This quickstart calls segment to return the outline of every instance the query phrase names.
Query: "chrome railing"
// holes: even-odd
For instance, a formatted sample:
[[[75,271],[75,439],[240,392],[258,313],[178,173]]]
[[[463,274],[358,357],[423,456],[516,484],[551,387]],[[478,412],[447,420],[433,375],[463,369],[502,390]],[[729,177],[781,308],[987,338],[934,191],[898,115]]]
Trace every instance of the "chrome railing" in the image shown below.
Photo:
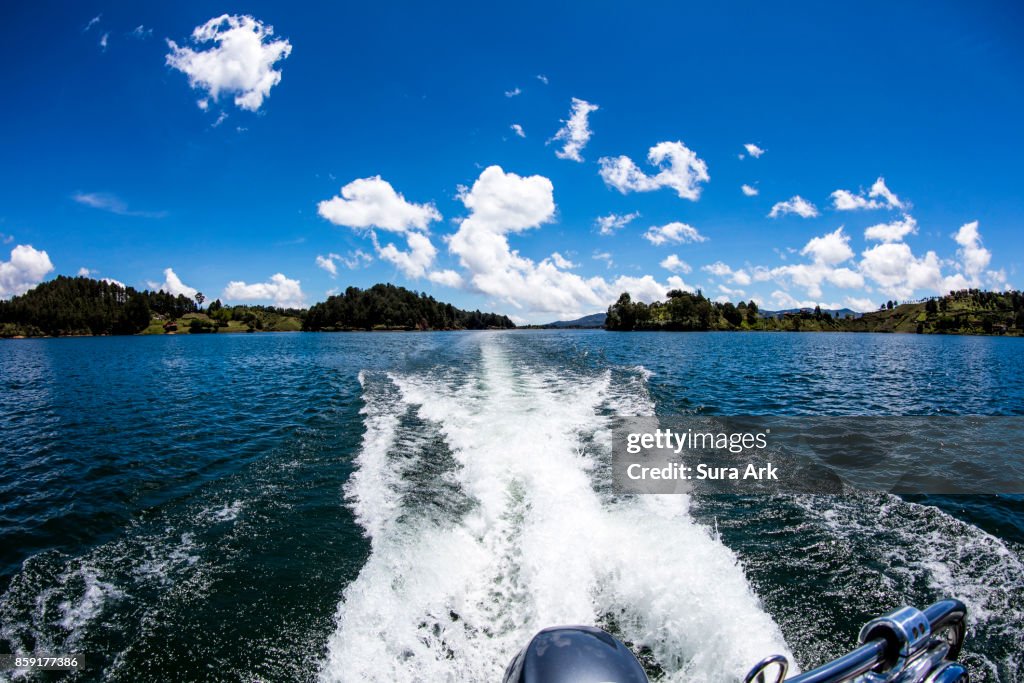
[[[869,621],[861,630],[858,638],[860,646],[851,652],[810,671],[787,678],[789,663],[784,656],[774,655],[758,663],[744,678],[745,683],[968,683],[968,672],[957,660],[966,632],[966,606],[958,600],[943,600],[921,611],[913,607],[904,607]]]

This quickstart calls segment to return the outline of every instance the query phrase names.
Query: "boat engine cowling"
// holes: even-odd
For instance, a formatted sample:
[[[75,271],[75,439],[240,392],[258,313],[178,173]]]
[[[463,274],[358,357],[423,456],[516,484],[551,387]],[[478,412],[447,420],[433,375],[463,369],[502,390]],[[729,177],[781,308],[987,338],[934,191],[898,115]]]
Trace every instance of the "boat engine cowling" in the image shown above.
[[[512,659],[505,672],[503,683],[648,683],[648,679],[642,667],[630,650],[614,637],[600,629],[587,626],[559,626],[542,630]]]

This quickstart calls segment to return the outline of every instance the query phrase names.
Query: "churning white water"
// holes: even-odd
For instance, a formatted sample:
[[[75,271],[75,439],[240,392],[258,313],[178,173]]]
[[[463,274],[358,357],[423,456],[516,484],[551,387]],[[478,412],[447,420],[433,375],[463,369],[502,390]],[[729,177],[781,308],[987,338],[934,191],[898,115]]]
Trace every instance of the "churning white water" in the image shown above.
[[[496,681],[511,657],[538,629],[559,624],[596,624],[611,628],[624,640],[649,650],[670,681],[719,681],[741,677],[757,660],[771,653],[790,654],[776,623],[763,611],[733,553],[707,528],[691,520],[687,495],[617,498],[597,485],[596,464],[605,457],[609,413],[650,414],[653,409],[640,371],[631,383],[613,382],[611,373],[556,371],[511,358],[495,338],[483,338],[476,367],[407,374],[363,375],[365,436],[346,495],[371,541],[371,554],[357,579],[345,589],[320,675],[323,681]]]

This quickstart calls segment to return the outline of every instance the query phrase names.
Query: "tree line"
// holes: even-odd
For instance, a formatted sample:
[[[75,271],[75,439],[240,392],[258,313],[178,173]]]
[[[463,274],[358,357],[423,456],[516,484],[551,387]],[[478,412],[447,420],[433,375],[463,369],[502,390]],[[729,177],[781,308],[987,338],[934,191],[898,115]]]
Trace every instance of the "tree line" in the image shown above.
[[[911,332],[949,334],[1024,334],[1024,293],[1017,291],[994,292],[977,289],[966,289],[951,292],[943,296],[912,302],[887,301],[876,311],[857,316],[835,317],[817,307],[770,317],[761,316],[755,302],[723,303],[708,300],[699,290],[694,293],[677,290],[668,292],[666,301],[647,304],[633,301],[628,293],[623,293],[615,304],[609,307],[605,327],[616,331],[645,330],[673,330],[688,331],[749,329],[788,331]]]
[[[676,289],[668,292],[666,301],[647,304],[640,301],[634,302],[628,292],[621,294],[617,302],[608,308],[605,328],[614,331],[649,330],[696,331],[735,329],[753,325],[758,319],[758,307],[754,301],[734,304],[730,302],[722,303],[708,300],[699,289],[694,293]]]
[[[174,295],[161,291],[140,291],[111,282],[83,277],[58,276],[54,279],[40,284],[26,293],[6,301],[0,301],[0,336],[42,336],[135,334],[147,328],[154,313],[169,318],[178,318],[198,310],[197,302],[182,295]]]
[[[311,331],[330,330],[369,330],[377,328],[393,329],[446,330],[498,328],[503,329],[516,327],[506,315],[461,310],[450,304],[437,301],[433,297],[390,284],[378,284],[364,290],[356,287],[348,287],[343,294],[335,295],[309,309],[303,321],[303,330]]]

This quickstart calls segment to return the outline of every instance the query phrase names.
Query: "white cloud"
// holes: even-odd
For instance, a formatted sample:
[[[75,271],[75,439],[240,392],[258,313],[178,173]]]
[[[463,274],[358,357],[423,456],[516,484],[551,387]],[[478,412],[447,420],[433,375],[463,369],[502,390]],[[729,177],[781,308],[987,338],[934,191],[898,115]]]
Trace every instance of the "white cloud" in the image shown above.
[[[83,266],[77,272],[77,277],[89,277],[93,274],[97,272],[88,268]]]
[[[542,74],[537,74],[536,78],[545,85],[549,85],[549,80],[547,76]]]
[[[130,210],[125,202],[115,195],[107,193],[86,193],[80,192],[72,195],[72,199],[76,202],[92,208],[109,212],[117,215],[152,218],[163,218],[168,214],[164,211],[146,211]]]
[[[354,252],[350,252],[346,257],[335,253],[331,253],[326,256],[318,255],[315,260],[316,265],[329,273],[333,279],[337,273],[337,265],[340,263],[350,270],[354,270],[373,261],[373,256],[357,248]]]
[[[448,239],[449,249],[465,270],[464,287],[492,296],[525,311],[580,315],[607,306],[623,291],[630,291],[636,298],[663,298],[669,287],[686,285],[677,276],[670,277],[667,284],[659,283],[649,275],[638,277],[619,277],[611,281],[598,277],[585,278],[561,267],[554,255],[538,262],[523,256],[509,245],[509,235],[537,228],[553,219],[555,210],[552,181],[542,176],[522,176],[506,172],[496,165],[484,170],[471,188],[463,188],[459,197],[471,213],[460,224],[458,231]],[[610,262],[610,254],[595,253],[593,258]]]
[[[902,241],[908,234],[917,234],[917,223],[915,219],[908,215],[904,215],[902,220],[893,221],[889,223],[883,223],[868,227],[865,231],[864,235],[866,239],[887,242],[895,242]]]
[[[744,195],[749,197],[756,196],[760,193],[755,187],[745,184],[741,185],[741,190]]]
[[[900,201],[897,196],[888,189],[884,181],[884,177],[879,177],[872,186],[869,195],[872,198],[882,198],[889,208],[899,209],[906,208],[905,203]]]
[[[743,269],[734,270],[722,261],[718,261],[714,263],[704,266],[700,269],[715,276],[724,278],[736,284],[743,286],[749,285],[752,281],[751,275]]]
[[[865,250],[862,254],[860,269],[864,276],[874,281],[883,293],[898,299],[910,298],[915,290],[922,289],[941,291],[944,285],[939,258],[934,251],[928,251],[924,257],[916,257],[908,245],[901,242],[886,242]]]
[[[671,254],[661,261],[659,265],[663,268],[671,272],[689,274],[692,270],[691,266],[687,263],[679,258],[677,254]]]
[[[277,273],[272,276],[268,282],[248,284],[243,281],[230,281],[223,291],[222,298],[229,301],[270,301],[276,306],[284,308],[302,308],[305,304],[305,296],[302,291],[299,280],[290,279],[281,273]]]
[[[705,242],[708,238],[700,234],[697,229],[689,225],[679,222],[673,222],[660,226],[652,226],[643,234],[643,238],[655,245],[660,245],[668,243],[682,243]]]
[[[233,93],[235,106],[251,111],[258,110],[272,88],[281,82],[282,72],[274,68],[275,63],[291,54],[292,46],[287,39],[273,39],[273,26],[265,25],[251,16],[225,14],[194,28],[191,38],[196,45],[213,42],[215,46],[198,50],[166,40],[171,51],[166,57],[166,64],[188,75],[191,88],[205,90],[215,102],[222,92]]]
[[[333,279],[337,274],[337,267],[335,261],[341,259],[341,255],[331,253],[326,256],[321,255],[317,255],[315,261],[316,265],[330,274]]]
[[[592,256],[592,259],[605,262],[607,268],[612,268],[614,265],[612,254],[609,252],[603,252],[595,251]]]
[[[37,285],[54,269],[53,265],[46,251],[38,250],[29,245],[17,245],[10,251],[10,261],[0,261],[0,300],[23,294]]]
[[[869,298],[865,297],[846,297],[844,300],[844,306],[858,312],[866,312],[873,311],[878,309],[878,304]]]
[[[175,296],[179,295],[183,295],[190,299],[195,297],[198,292],[198,290],[183,283],[173,269],[169,267],[164,269],[165,282],[161,284],[151,281],[147,282],[148,287],[154,290],[165,292]]]
[[[810,255],[815,262],[831,265],[836,265],[853,257],[854,253],[849,246],[849,236],[845,235],[842,226],[833,232],[822,236],[812,238],[801,251],[801,255]]]
[[[106,51],[109,41],[109,32],[105,32],[101,37],[98,43],[102,50]]]
[[[748,143],[743,145],[749,155],[755,158],[758,158],[764,154],[765,150],[752,143]]]
[[[689,199],[695,202],[699,198],[701,190],[700,183],[710,181],[706,163],[680,141],[671,142],[665,141],[651,147],[648,154],[649,163],[661,169],[655,176],[646,175],[628,156],[604,157],[600,159],[600,174],[605,183],[625,194],[630,191],[641,192],[651,191],[666,187],[676,190],[680,198]]]
[[[614,234],[616,230],[621,229],[640,216],[638,211],[623,215],[611,214],[597,218],[595,224],[599,229],[599,233],[606,236]]]
[[[146,28],[145,26],[140,24],[133,29],[128,35],[138,40],[146,40],[153,34],[153,28]]]
[[[906,204],[900,201],[898,197],[888,189],[883,178],[879,177],[872,186],[866,197],[862,190],[858,195],[843,189],[839,189],[831,193],[834,208],[841,211],[878,209],[882,208],[899,209],[906,208]]]
[[[783,202],[779,202],[774,205],[769,213],[769,217],[776,218],[785,214],[793,213],[805,218],[815,217],[819,215],[817,208],[810,202],[798,195],[796,195],[789,200]]]
[[[552,263],[559,268],[564,269],[572,269],[577,267],[580,265],[567,259],[557,252],[553,252],[549,257]]]
[[[955,240],[960,247],[957,252],[964,272],[976,287],[982,273],[988,266],[991,260],[991,252],[982,246],[978,221],[973,221],[961,226],[954,236]]]
[[[410,231],[405,234],[409,249],[404,252],[391,243],[381,247],[375,233],[371,234],[378,256],[382,259],[390,262],[397,266],[407,277],[414,278],[424,277],[432,264],[437,253],[436,249],[425,233]]]
[[[511,124],[510,128],[511,128],[518,137],[522,138],[526,137],[523,127],[519,124]]]
[[[395,232],[404,233],[414,229],[426,231],[431,222],[441,220],[442,216],[431,203],[423,204],[410,203],[387,182],[378,176],[354,180],[341,188],[340,195],[318,203],[318,212],[320,216],[337,225],[361,229],[376,227]]]
[[[454,270],[446,269],[448,270],[434,271],[430,272],[427,277],[432,282],[454,288],[461,288],[463,285],[463,278]]]
[[[127,286],[122,282],[118,280],[111,278],[101,278],[101,281],[109,284],[117,286],[123,289],[127,289]]]
[[[228,118],[228,114],[222,110],[218,116],[216,120],[211,124],[211,128],[215,128],[219,126]]]
[[[572,101],[572,107],[570,116],[568,120],[563,120],[564,126],[558,130],[551,141],[565,141],[562,149],[556,151],[556,157],[563,159],[567,159],[579,162],[584,161],[579,152],[587,145],[592,135],[589,125],[588,117],[590,113],[599,110],[598,106],[574,97]]]
[[[82,29],[83,33],[88,32],[94,26],[100,22],[103,14],[99,14],[88,21],[86,25]]]
[[[506,98],[512,98],[517,96],[521,94],[521,88],[515,87],[514,89],[503,92]]]

